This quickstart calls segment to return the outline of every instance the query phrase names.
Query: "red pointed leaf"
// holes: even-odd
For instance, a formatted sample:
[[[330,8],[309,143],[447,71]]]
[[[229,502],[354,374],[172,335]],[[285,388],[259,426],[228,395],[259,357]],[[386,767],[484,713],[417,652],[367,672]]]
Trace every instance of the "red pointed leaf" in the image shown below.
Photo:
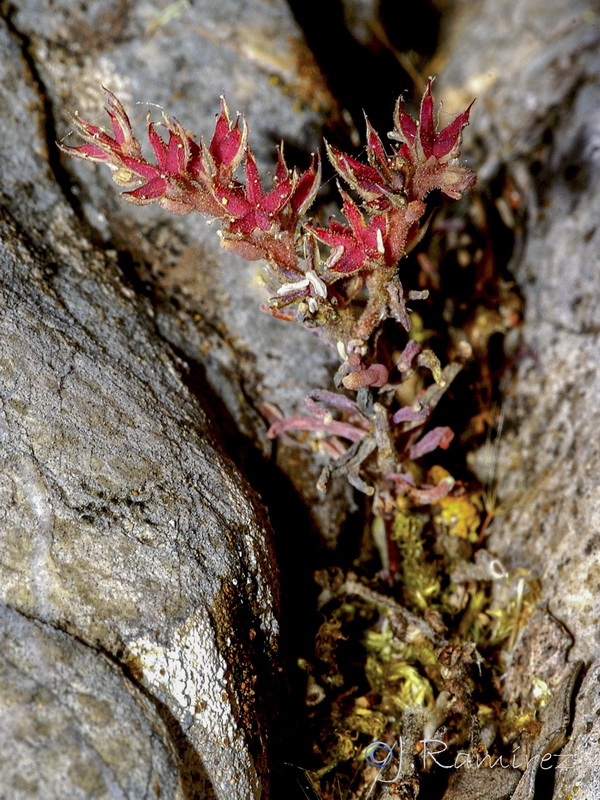
[[[225,214],[232,217],[239,218],[249,213],[252,207],[246,198],[238,191],[226,189],[217,186],[215,189],[215,195],[217,199],[222,206]]]
[[[158,166],[161,170],[165,170],[167,167],[167,147],[164,141],[157,131],[156,128],[155,123],[149,122],[148,125],[148,138],[154,152]]]
[[[354,242],[354,238],[350,229],[332,220],[329,228],[318,228],[308,225],[305,226],[307,230],[317,237],[316,238],[333,248],[341,246],[348,249]]]
[[[215,155],[218,151],[221,144],[230,131],[230,125],[231,125],[229,113],[225,100],[222,97],[221,102],[221,110],[215,125],[215,129],[209,148],[212,154]]]
[[[246,160],[245,164],[246,182],[246,192],[249,203],[256,206],[261,204],[264,197],[260,176],[256,162],[250,150],[246,148]]]
[[[168,185],[166,180],[160,177],[156,177],[144,185],[132,191],[124,192],[123,195],[142,203],[148,202],[149,203],[164,196]]]
[[[399,98],[396,104],[394,115],[395,128],[405,142],[409,145],[413,144],[417,136],[418,128],[416,121],[408,114],[405,112],[403,101]]]
[[[372,126],[367,117],[365,117],[367,132],[367,145],[369,150],[374,154],[381,164],[386,164],[388,159],[383,145],[379,136]]]
[[[364,195],[361,189],[373,194],[376,196],[381,193],[384,180],[379,171],[372,166],[366,165],[346,154],[334,147],[327,145],[327,152],[333,166],[340,175],[350,186]]]
[[[140,145],[137,139],[133,134],[132,127],[129,118],[120,102],[113,93],[103,87],[104,92],[107,105],[106,109],[111,121],[116,144],[119,146],[120,151],[135,156],[141,156],[142,154]]]
[[[313,158],[308,169],[302,173],[290,199],[290,204],[294,212],[299,216],[305,213],[312,204],[315,198],[321,183],[321,167],[320,158]]]
[[[166,151],[166,156],[165,171],[176,175],[183,166],[180,162],[180,152],[182,155],[182,147],[177,136],[170,130],[169,136],[169,140]]]
[[[419,136],[424,155],[426,159],[432,155],[435,138],[435,129],[433,109],[433,100],[431,90],[431,79],[430,79],[422,99],[419,122]]]
[[[343,200],[343,212],[350,224],[351,229],[355,236],[360,236],[366,227],[366,223],[360,210],[347,193],[340,189],[340,194]]]
[[[104,162],[112,160],[108,152],[97,145],[87,144],[77,147],[68,146],[60,144],[60,149],[67,154],[71,156],[90,159],[91,160]]]
[[[277,149],[277,162],[274,179],[275,183],[281,182],[290,178],[290,173],[285,162],[283,151],[283,142]]]
[[[438,134],[437,134],[433,148],[433,155],[438,159],[442,158],[459,146],[463,129],[468,125],[470,113],[474,100],[466,110]]]
[[[264,210],[274,217],[279,213],[289,200],[291,193],[291,181],[285,181],[276,186],[266,195],[264,197],[261,205]]]
[[[150,180],[161,175],[159,168],[147,162],[143,159],[127,156],[122,156],[121,161],[122,165],[138,176]]]
[[[122,126],[121,122],[114,113],[109,110],[106,110],[110,118],[114,136],[115,141],[119,144],[123,144],[126,140],[126,134]]]

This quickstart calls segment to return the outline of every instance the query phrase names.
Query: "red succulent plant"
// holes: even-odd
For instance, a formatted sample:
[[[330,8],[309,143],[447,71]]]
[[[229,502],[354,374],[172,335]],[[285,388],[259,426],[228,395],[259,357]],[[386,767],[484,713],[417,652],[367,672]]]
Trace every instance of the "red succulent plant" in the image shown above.
[[[268,281],[272,295],[266,310],[284,319],[296,319],[308,327],[316,328],[335,346],[343,361],[336,377],[338,385],[352,391],[364,392],[387,387],[393,366],[377,362],[370,339],[386,319],[396,319],[409,333],[411,325],[405,301],[426,298],[427,292],[405,292],[398,274],[398,262],[421,238],[426,228],[426,197],[433,189],[457,199],[476,181],[473,173],[458,162],[463,130],[468,123],[471,106],[440,132],[436,130],[430,79],[423,96],[418,119],[413,119],[398,100],[388,150],[367,119],[366,164],[326,143],[329,160],[354,196],[340,188],[347,225],[331,218],[326,226],[303,221],[321,183],[320,161],[314,157],[305,171],[289,170],[280,146],[271,186],[266,190],[249,144],[247,126],[242,116],[233,120],[223,99],[210,144],[197,143],[176,119],[163,114],[162,132],[157,124],[148,120],[147,135],[156,163],[146,160],[124,108],[111,92],[104,90],[112,134],[75,116],[75,126],[86,143],[78,146],[58,145],[68,155],[107,164],[127,201],[141,205],[155,202],[178,216],[196,211],[221,221],[221,246],[247,260],[264,259],[270,267]],[[451,489],[452,481],[435,487],[418,487],[408,473],[400,472],[403,462],[449,445],[453,433],[443,426],[422,434],[431,409],[427,405],[407,406],[393,411],[377,402],[368,409],[345,396],[317,390],[306,399],[310,415],[273,422],[270,437],[291,430],[320,431],[352,483],[366,492],[369,487],[360,473],[372,452],[377,451],[376,463],[366,473],[421,502],[431,502]],[[404,377],[419,364],[430,368],[440,388],[446,384],[437,358],[409,340],[397,368]],[[351,301],[364,285],[368,300],[358,315]],[[337,421],[317,404],[324,401],[346,416]],[[319,243],[329,249],[322,258]],[[244,181],[235,176],[243,166]]]

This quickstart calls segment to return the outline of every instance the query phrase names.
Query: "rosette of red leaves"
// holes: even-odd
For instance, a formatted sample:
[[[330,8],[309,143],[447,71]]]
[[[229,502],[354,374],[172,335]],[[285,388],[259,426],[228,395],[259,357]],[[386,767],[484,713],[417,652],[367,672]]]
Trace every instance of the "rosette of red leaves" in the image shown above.
[[[320,167],[316,158],[303,173],[288,169],[280,147],[271,189],[264,189],[253,154],[247,145],[247,127],[243,118],[232,119],[223,99],[210,144],[196,143],[175,118],[163,115],[167,141],[162,138],[155,123],[148,121],[147,132],[156,163],[146,160],[123,106],[111,92],[105,89],[106,109],[112,125],[112,135],[76,115],[74,124],[86,143],[76,147],[60,144],[61,150],[69,155],[107,164],[112,169],[115,182],[128,190],[123,193],[126,200],[141,205],[156,202],[172,213],[182,215],[195,211],[221,220],[221,245],[247,260],[266,259],[284,282],[303,280],[305,271],[301,267],[305,247],[300,229],[302,218],[315,198],[320,184]],[[392,278],[398,261],[419,239],[427,194],[435,188],[456,199],[475,182],[474,174],[458,162],[463,129],[468,123],[470,107],[440,132],[436,132],[430,79],[423,97],[418,121],[410,116],[399,99],[394,116],[395,129],[389,137],[400,142],[388,152],[367,119],[367,165],[327,144],[328,155],[337,172],[359,199],[364,211],[342,190],[343,210],[348,226],[331,219],[327,228],[305,224],[304,229],[330,248],[331,253],[321,268],[321,279],[328,284],[345,276],[382,270]],[[237,181],[233,173],[243,162],[246,182]],[[295,294],[295,301],[309,294],[310,287]]]
[[[397,101],[394,117],[395,129],[391,136],[404,144],[398,152],[398,157],[404,159],[408,166],[406,172],[406,192],[416,199],[422,199],[431,191],[437,189],[454,199],[459,199],[465,191],[474,185],[476,177],[470,169],[458,163],[462,139],[462,131],[468,123],[473,101],[466,110],[441,131],[437,133],[434,118],[434,107],[431,89],[432,80],[430,78],[421,103],[419,119],[415,120],[405,111],[401,98]]]

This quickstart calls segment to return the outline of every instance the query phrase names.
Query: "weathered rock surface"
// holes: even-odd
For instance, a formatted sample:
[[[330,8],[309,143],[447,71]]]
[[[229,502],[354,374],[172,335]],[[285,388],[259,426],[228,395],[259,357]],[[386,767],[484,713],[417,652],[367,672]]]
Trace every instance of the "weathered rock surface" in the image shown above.
[[[71,115],[77,109],[82,116],[105,126],[101,83],[114,91],[127,106],[141,138],[145,138],[145,117],[149,110],[159,120],[162,106],[196,136],[210,139],[223,93],[233,113],[238,109],[246,114],[250,128],[250,142],[263,174],[274,168],[276,144],[285,139],[289,165],[308,166],[309,153],[321,145],[320,131],[325,119],[339,114],[285,0],[205,0],[199,5],[174,4],[161,12],[154,3],[123,4],[120,0],[101,0],[83,5],[67,0],[47,5],[39,0],[27,0],[17,5],[12,22],[26,42],[56,127],[55,136],[75,144]],[[209,226],[198,214],[176,219],[156,206],[138,207],[122,202],[108,170],[91,170],[89,165],[66,159],[64,167],[78,183],[73,200],[99,237],[137,260],[136,269],[153,297],[158,329],[218,396],[224,412],[243,435],[269,459],[274,445],[266,436],[267,425],[260,409],[263,402],[274,404],[285,416],[297,412],[307,391],[328,384],[340,358],[306,331],[256,311],[266,297],[261,282],[262,264],[246,263],[220,249],[215,226]],[[312,526],[326,540],[333,541],[346,508],[351,507],[351,493],[340,479],[333,494],[324,496],[313,489],[321,469],[312,456],[302,459],[283,444],[276,451],[277,464],[288,476],[312,513]]]
[[[600,231],[599,226],[600,20],[595,6],[587,2],[541,3],[536,0],[517,0],[509,4],[484,1],[458,4],[463,11],[448,39],[444,83],[456,95],[479,96],[470,131],[484,159],[483,175],[490,178],[505,170],[518,187],[523,201],[523,231],[510,266],[525,296],[526,310],[514,381],[504,409],[508,427],[500,453],[501,497],[515,499],[513,511],[493,523],[490,545],[510,568],[526,568],[539,576],[551,612],[572,634],[574,641],[570,657],[593,664],[579,692],[569,754],[585,752],[585,758],[557,770],[553,797],[597,797],[600,756],[591,746],[594,716],[598,703],[597,663],[600,656],[600,480],[600,448],[598,434],[600,423]]]
[[[156,331],[149,305],[137,299],[115,264],[115,256],[93,247],[58,186],[44,136],[45,109],[16,38],[0,26],[2,179],[0,211],[0,602],[17,612],[2,611],[3,663],[7,682],[1,688],[0,737],[10,743],[10,771],[0,770],[0,796],[48,799],[71,797],[154,797],[158,785],[162,796],[227,800],[267,797],[267,732],[276,668],[275,571],[266,516],[245,482],[213,443],[206,415],[183,381],[183,368]],[[129,723],[115,732],[129,708]]]
[[[123,674],[122,670],[103,655],[67,634],[1,606],[0,612],[0,794],[11,800],[29,800],[33,798],[84,800],[91,798],[129,798],[160,797],[166,800],[183,800],[186,796],[179,778],[177,756],[169,740],[169,733],[154,704]]]

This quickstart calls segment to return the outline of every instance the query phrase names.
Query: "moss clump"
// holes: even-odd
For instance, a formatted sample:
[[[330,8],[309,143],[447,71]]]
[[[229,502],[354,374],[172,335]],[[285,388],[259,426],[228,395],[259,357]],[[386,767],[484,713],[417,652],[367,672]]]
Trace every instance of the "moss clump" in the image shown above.
[[[441,590],[441,584],[438,572],[438,566],[430,561],[430,548],[427,548],[424,536],[425,520],[409,512],[400,510],[395,514],[390,537],[398,548],[400,567],[399,582],[402,588],[403,598],[407,605],[416,610],[425,611],[439,598]]]

